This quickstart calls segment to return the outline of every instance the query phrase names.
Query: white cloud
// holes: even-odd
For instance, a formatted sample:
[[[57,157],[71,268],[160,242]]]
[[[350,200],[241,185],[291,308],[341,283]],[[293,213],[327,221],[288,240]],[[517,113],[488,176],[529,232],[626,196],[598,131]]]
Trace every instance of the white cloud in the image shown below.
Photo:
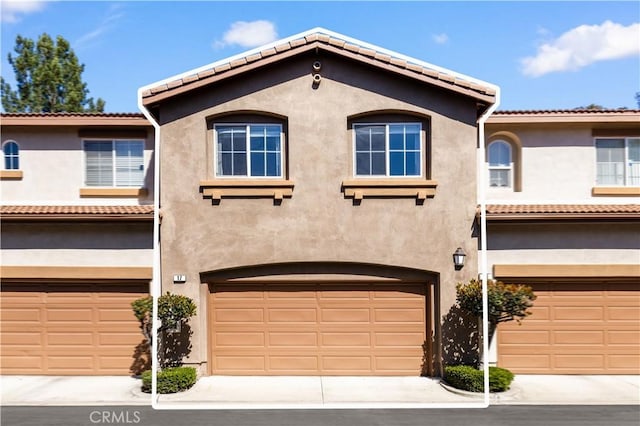
[[[83,35],[76,40],[74,44],[74,48],[81,48],[93,40],[108,32],[112,28],[114,27],[118,20],[124,16],[124,12],[121,12],[122,4],[112,4],[109,8],[106,16],[95,29]]]
[[[0,18],[1,22],[14,23],[19,21],[21,15],[37,12],[44,8],[46,2],[41,0],[0,0]]]
[[[600,25],[581,25],[566,32],[556,39],[539,46],[536,56],[523,58],[521,62],[523,75],[538,77],[551,72],[574,71],[596,62],[618,59],[631,56],[640,55],[640,22],[625,26],[610,21],[606,21]]]
[[[448,42],[449,38],[447,34],[445,33],[442,33],[438,34],[434,34],[432,37],[435,43],[440,44],[444,44]]]
[[[264,20],[251,21],[253,22],[239,21],[232,23],[230,29],[224,33],[222,41],[217,40],[213,43],[213,47],[217,49],[230,45],[238,45],[247,48],[255,47],[275,41],[278,37],[275,26],[272,22]]]

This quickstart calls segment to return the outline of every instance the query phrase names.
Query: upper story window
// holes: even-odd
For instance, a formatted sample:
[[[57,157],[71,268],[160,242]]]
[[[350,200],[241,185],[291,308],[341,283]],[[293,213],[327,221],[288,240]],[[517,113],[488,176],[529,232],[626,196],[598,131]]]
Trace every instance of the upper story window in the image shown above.
[[[629,186],[640,186],[640,137],[632,137],[630,138],[598,138],[595,140],[596,154],[596,181],[597,185]]]
[[[8,141],[3,144],[4,164],[4,170],[19,170],[19,145],[14,141]]]
[[[423,175],[422,166],[423,148],[421,123],[406,123],[368,124],[353,124],[354,134],[354,168],[356,177],[373,176],[390,177],[418,177]]]
[[[281,124],[221,124],[214,126],[214,145],[216,149],[216,176],[221,177],[233,176],[256,177],[283,177],[283,130]]]
[[[513,188],[513,162],[512,149],[510,144],[502,140],[497,140],[489,143],[487,156],[489,175],[489,187],[508,188]]]
[[[144,141],[140,140],[84,140],[85,164],[85,186],[116,187],[142,187],[144,182]]]

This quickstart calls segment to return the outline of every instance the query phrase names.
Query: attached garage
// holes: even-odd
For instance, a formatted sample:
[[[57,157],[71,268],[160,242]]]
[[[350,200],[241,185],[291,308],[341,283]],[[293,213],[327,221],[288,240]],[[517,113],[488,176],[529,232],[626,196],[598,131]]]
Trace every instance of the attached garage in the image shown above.
[[[210,284],[208,311],[209,356],[210,374],[249,375],[331,375],[368,376],[373,375],[416,376],[422,373],[425,341],[430,334],[431,326],[427,307],[430,303],[426,283],[407,283],[395,284],[334,282],[328,283],[272,283],[257,284]],[[426,343],[427,359],[430,359],[431,343]]]
[[[0,374],[39,375],[128,375],[140,365],[138,346],[143,340],[137,319],[133,315],[130,302],[148,294],[148,283],[137,282],[81,282],[65,283],[19,282],[3,283],[1,293],[0,320],[2,348],[0,359]]]
[[[523,374],[640,374],[640,280],[591,280],[583,279],[574,281],[565,280],[530,283],[537,297],[531,315],[522,321],[521,326],[514,322],[500,324],[498,328],[498,366]]]

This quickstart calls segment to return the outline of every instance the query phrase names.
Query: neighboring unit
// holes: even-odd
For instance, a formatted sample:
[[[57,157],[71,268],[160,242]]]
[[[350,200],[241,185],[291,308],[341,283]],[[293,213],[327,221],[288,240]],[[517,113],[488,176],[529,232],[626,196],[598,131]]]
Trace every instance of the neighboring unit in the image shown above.
[[[3,168],[0,172],[2,236],[0,336],[2,347],[0,358],[0,373],[28,375],[129,375],[148,367],[149,359],[139,326],[130,305],[134,299],[148,295],[152,276],[153,194],[153,128],[141,114],[41,114],[1,114]]]
[[[519,325],[515,322],[499,325],[497,336],[497,364],[518,373],[537,374],[640,374],[640,111],[624,110],[564,110],[560,111],[504,111],[495,113],[486,124],[487,168],[487,237],[489,265],[494,278],[507,282],[530,284],[537,296],[531,315]]]
[[[162,290],[186,294],[198,303],[198,317],[190,322],[192,350],[186,362],[199,366],[201,374],[266,375],[435,375],[452,356],[450,343],[457,338],[449,327],[443,328],[441,322],[455,303],[455,283],[477,277],[478,231],[475,216],[477,201],[476,185],[479,120],[495,102],[496,87],[321,29],[315,29],[141,90],[141,103],[159,125]],[[460,246],[468,259],[463,269],[454,267],[452,255]],[[186,282],[172,282],[175,276],[186,275]]]

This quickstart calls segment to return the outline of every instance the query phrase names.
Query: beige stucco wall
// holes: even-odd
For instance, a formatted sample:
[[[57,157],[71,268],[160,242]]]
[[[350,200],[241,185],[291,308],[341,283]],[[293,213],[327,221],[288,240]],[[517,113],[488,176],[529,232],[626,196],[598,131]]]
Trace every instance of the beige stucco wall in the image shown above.
[[[600,196],[592,196],[592,189],[596,184],[596,154],[594,138],[592,134],[593,124],[588,123],[576,124],[554,124],[535,123],[531,124],[487,124],[485,133],[488,141],[498,132],[507,132],[515,136],[521,145],[522,192],[515,192],[511,189],[495,188],[487,188],[487,202],[542,203],[546,202],[567,204],[578,203],[637,203],[640,197]]]
[[[2,143],[12,139],[19,144],[20,165],[23,175],[22,180],[0,180],[0,192],[3,204],[50,204],[124,205],[153,204],[153,129],[148,127],[144,153],[145,185],[149,194],[139,199],[135,197],[117,198],[112,197],[104,198],[80,197],[80,188],[85,187],[84,182],[85,164],[82,139],[78,133],[80,128],[71,126],[58,126],[54,127],[42,126],[2,126]]]
[[[640,259],[640,224],[630,222],[588,223],[525,224],[489,224],[488,229],[488,265],[501,264],[637,264]]]
[[[163,291],[179,292],[194,298],[198,305],[198,316],[193,319],[192,352],[188,362],[200,363],[207,360],[206,305],[207,285],[200,282],[200,273],[238,266],[297,261],[351,261],[418,268],[439,274],[441,287],[440,314],[444,317],[455,300],[455,283],[477,276],[477,241],[473,235],[476,200],[476,155],[477,137],[475,103],[456,95],[438,90],[331,56],[322,56],[322,81],[318,88],[312,87],[311,66],[316,57],[311,53],[224,83],[214,88],[175,98],[160,106],[161,132],[161,254]],[[341,180],[352,178],[352,143],[346,117],[375,110],[393,110],[423,114],[431,119],[431,178],[439,182],[435,197],[418,206],[414,198],[364,199],[360,205],[355,205],[341,193]],[[287,117],[288,126],[287,141],[289,178],[295,182],[293,197],[276,206],[270,199],[223,199],[218,206],[199,194],[199,181],[212,178],[213,158],[211,136],[207,130],[207,118],[220,113],[245,110],[269,112]],[[459,245],[467,252],[467,267],[455,272],[451,255]],[[173,285],[172,274],[187,274],[187,283]]]
[[[2,246],[0,253],[1,265],[20,266],[64,266],[137,267],[151,267],[153,263],[153,254],[152,221],[142,223],[16,223],[6,222],[2,224]]]

